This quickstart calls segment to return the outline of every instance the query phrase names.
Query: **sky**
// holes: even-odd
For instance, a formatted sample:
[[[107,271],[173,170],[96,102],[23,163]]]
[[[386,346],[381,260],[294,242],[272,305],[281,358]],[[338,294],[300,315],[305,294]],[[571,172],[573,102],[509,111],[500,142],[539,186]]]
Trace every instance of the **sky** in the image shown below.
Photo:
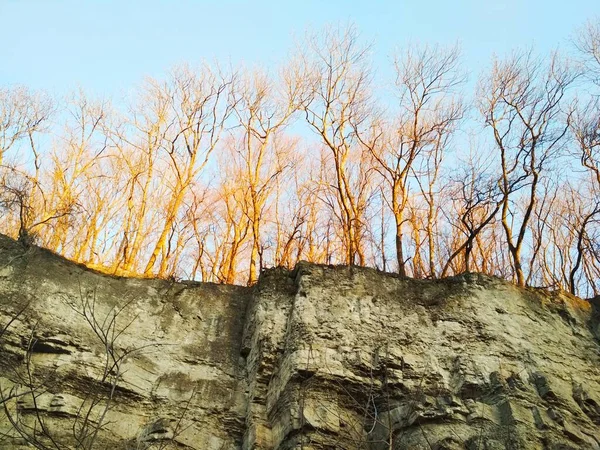
[[[137,85],[146,76],[159,77],[178,63],[197,64],[206,59],[236,65],[273,67],[286,56],[307,29],[318,29],[329,24],[355,24],[364,39],[374,43],[375,68],[388,66],[393,50],[409,43],[461,43],[465,67],[474,74],[488,65],[492,54],[502,55],[516,48],[532,45],[542,53],[557,47],[568,47],[572,34],[589,19],[600,15],[600,0],[376,0],[366,1],[314,0],[293,1],[109,0],[0,0],[0,86],[20,84],[58,94],[65,94],[79,87],[101,96],[119,97]]]

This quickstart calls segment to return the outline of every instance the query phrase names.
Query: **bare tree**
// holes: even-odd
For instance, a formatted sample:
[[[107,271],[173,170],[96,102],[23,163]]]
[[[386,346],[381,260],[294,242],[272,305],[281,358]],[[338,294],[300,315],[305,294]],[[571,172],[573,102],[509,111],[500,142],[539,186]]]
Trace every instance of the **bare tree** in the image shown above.
[[[569,289],[573,294],[577,294],[576,275],[582,264],[591,263],[597,257],[593,250],[600,246],[600,242],[590,239],[589,228],[594,225],[598,226],[598,217],[600,217],[600,162],[600,99],[594,98],[582,107],[577,109],[574,115],[574,119],[571,124],[577,145],[576,153],[582,166],[585,170],[587,175],[582,184],[581,192],[587,192],[588,201],[578,202],[578,209],[585,209],[578,214],[577,232],[576,261],[569,276]],[[600,34],[596,37],[600,38]]]
[[[13,386],[0,386],[0,401],[7,419],[14,431],[30,445],[41,450],[61,450],[71,448],[90,450],[99,446],[102,434],[106,432],[107,419],[123,377],[125,360],[157,344],[152,344],[136,348],[122,348],[120,342],[123,335],[136,320],[137,316],[124,320],[132,301],[107,309],[96,301],[96,290],[85,291],[80,285],[79,297],[75,298],[65,296],[65,301],[84,322],[103,350],[101,354],[103,359],[100,374],[96,380],[97,386],[91,387],[79,405],[71,424],[71,434],[57,433],[51,420],[43,415],[41,402],[42,396],[55,389],[57,380],[52,371],[40,370],[32,363],[32,357],[40,343],[41,323],[31,324],[31,332],[24,349],[24,354],[19,365],[12,368]],[[16,321],[27,323],[31,318],[27,316],[28,303],[17,311],[0,331],[0,339],[4,336],[8,328]],[[29,403],[31,408],[23,408],[23,402]],[[20,403],[15,405],[17,399]]]
[[[109,120],[104,121],[105,127],[103,131],[109,141],[110,150],[114,155],[114,170],[123,180],[123,185],[117,183],[122,201],[122,216],[116,249],[111,267],[112,272],[132,273],[144,270],[141,261],[145,255],[144,248],[152,245],[153,232],[157,221],[157,211],[164,207],[165,199],[169,197],[167,182],[159,183],[164,164],[160,159],[167,130],[170,99],[161,94],[155,83],[148,81],[142,87],[134,104],[129,107],[129,114],[112,114]]]
[[[97,232],[99,226],[98,219],[101,214],[106,217],[111,216],[106,204],[94,205],[90,194],[94,189],[95,181],[103,177],[101,163],[107,148],[106,139],[101,132],[101,123],[105,117],[107,104],[89,99],[81,90],[70,98],[66,112],[68,116],[65,126],[65,130],[59,141],[60,145],[50,153],[46,179],[37,181],[47,185],[45,196],[47,205],[60,205],[77,204],[86,216],[86,226],[75,229],[73,221],[76,215],[65,215],[58,219],[45,234],[44,245],[54,251],[60,251],[64,254],[77,254],[80,258],[87,249],[92,254],[95,244],[93,237]],[[71,237],[75,237],[77,242],[69,246],[66,240]],[[107,191],[104,196],[109,197]]]
[[[446,49],[438,47],[416,47],[408,49],[395,60],[395,83],[400,111],[393,123],[380,125],[382,138],[378,144],[368,147],[377,163],[377,170],[383,177],[388,188],[387,201],[394,217],[396,255],[399,275],[407,276],[403,231],[406,221],[405,212],[410,194],[410,179],[415,176],[415,167],[419,158],[424,157],[428,178],[427,187],[424,191],[427,195],[429,214],[428,228],[432,225],[434,204],[432,197],[434,193],[433,187],[437,179],[440,162],[446,145],[463,113],[462,103],[453,95],[454,89],[465,80],[458,68],[460,52],[457,47]],[[430,254],[433,261],[432,241],[434,232],[429,228]]]
[[[581,166],[588,171],[596,188],[600,189],[600,99],[597,98],[576,109],[571,125],[572,130],[578,147],[576,154],[580,160]]]
[[[488,172],[490,162],[480,155],[471,154],[462,169],[458,169],[453,184],[452,199],[456,209],[452,212],[452,219],[450,223],[454,226],[453,236],[463,235],[464,239],[451,253],[445,263],[441,273],[442,277],[446,276],[455,258],[462,253],[464,257],[464,272],[471,272],[471,262],[477,238],[484,228],[493,221],[501,205],[498,188],[495,180]]]
[[[585,69],[585,74],[587,78],[600,87],[600,19],[596,18],[595,20],[589,20],[578,32],[575,38],[575,45],[583,57],[583,62]]]
[[[478,83],[478,107],[490,139],[477,148],[477,157],[450,173],[449,155],[465,158],[454,137],[471,126],[461,120],[467,111],[458,47],[409,46],[395,56],[390,101],[382,96],[371,65],[370,46],[363,44],[355,27],[331,28],[309,36],[283,69],[269,74],[260,70],[226,73],[206,63],[198,72],[181,66],[163,80],[146,80],[132,102],[123,105],[94,101],[82,91],[68,99],[63,114],[52,116],[56,104],[46,95],[17,86],[0,89],[0,230],[28,244],[33,240],[69,258],[112,273],[158,275],[162,277],[190,276],[223,283],[255,283],[261,269],[272,264],[292,267],[300,258],[315,262],[370,265],[398,271],[401,276],[432,277],[465,271],[482,271],[526,284],[562,287],[581,294],[600,290],[600,231],[596,201],[600,187],[600,101],[596,95],[600,79],[600,26],[595,19],[580,30],[575,40],[582,64],[570,66],[555,54],[544,60],[522,51],[497,61]],[[560,166],[574,169],[568,181],[559,176]],[[570,86],[577,88],[577,102],[570,102]],[[588,77],[579,85],[577,69]]]
[[[546,62],[534,57],[531,51],[514,54],[504,61],[495,60],[491,72],[481,79],[479,89],[479,107],[486,126],[492,131],[495,147],[499,155],[501,174],[499,180],[502,196],[501,218],[507,245],[511,256],[515,280],[520,287],[525,285],[526,278],[523,270],[522,251],[531,216],[537,201],[540,181],[549,162],[557,156],[567,132],[570,113],[564,109],[567,91],[578,75],[555,54]],[[523,211],[515,209],[515,197],[525,191]]]
[[[291,117],[298,109],[302,100],[301,84],[296,77],[290,77],[288,82],[283,86],[278,87],[275,81],[263,73],[256,72],[247,77],[239,77],[232,92],[235,115],[242,131],[240,138],[236,140],[236,155],[243,161],[244,179],[247,185],[245,212],[251,224],[252,244],[250,253],[248,286],[254,284],[257,279],[257,267],[261,242],[261,223],[265,220],[267,202],[275,187],[278,179],[291,167],[292,153],[295,143],[284,138],[281,132],[288,123]]]
[[[147,275],[152,274],[157,260],[161,257],[157,275],[165,276],[168,262],[167,247],[169,235],[177,218],[184,199],[193,181],[207,164],[211,154],[216,147],[227,118],[231,111],[231,105],[225,103],[229,88],[232,83],[232,77],[213,70],[205,66],[200,73],[194,73],[188,68],[179,68],[173,72],[170,80],[162,83],[152,81],[157,97],[164,98],[167,103],[165,122],[165,131],[161,136],[161,148],[165,153],[169,162],[170,175],[174,178],[168,203],[164,212],[164,219],[159,231],[159,235],[144,270]]]
[[[54,111],[54,105],[50,97],[41,92],[34,92],[22,86],[10,88],[0,88],[0,167],[4,162],[4,156],[7,152],[25,138],[33,153],[35,170],[39,171],[41,161],[39,151],[36,145],[35,135],[45,130]]]
[[[371,132],[369,122],[374,112],[370,91],[371,78],[368,57],[369,47],[360,44],[356,29],[351,27],[345,30],[329,29],[320,35],[311,36],[306,44],[307,51],[301,56],[305,64],[304,78],[310,81],[310,96],[304,107],[307,123],[317,133],[326,149],[330,152],[333,177],[330,187],[335,193],[335,203],[329,203],[335,210],[340,222],[345,249],[344,262],[348,264],[366,264],[362,241],[366,225],[364,216],[368,199],[371,194],[370,168],[364,155],[366,149],[363,143],[374,147],[373,139],[378,139]]]
[[[216,281],[230,283],[238,281],[238,267],[239,259],[250,234],[251,225],[245,212],[245,207],[247,187],[244,174],[244,167],[240,167],[239,160],[229,159],[227,153],[223,153],[219,159],[219,164],[221,176],[215,195],[219,206],[214,214],[215,222],[211,224],[213,249],[211,261],[212,271],[212,276]]]
[[[29,245],[35,242],[41,227],[51,225],[56,221],[72,215],[77,206],[74,202],[63,202],[49,206],[42,192],[38,203],[34,194],[38,183],[25,173],[13,167],[6,167],[0,175],[0,208],[5,214],[14,216],[13,223],[17,239],[24,244]]]

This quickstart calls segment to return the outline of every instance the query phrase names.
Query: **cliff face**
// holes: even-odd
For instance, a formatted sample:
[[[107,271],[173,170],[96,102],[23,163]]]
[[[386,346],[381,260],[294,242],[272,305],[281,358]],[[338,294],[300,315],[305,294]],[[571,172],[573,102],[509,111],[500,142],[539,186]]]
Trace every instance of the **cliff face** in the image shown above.
[[[191,449],[478,449],[600,449],[600,336],[594,304],[567,295],[520,289],[494,278],[472,274],[439,281],[404,280],[372,270],[300,264],[293,272],[274,270],[264,272],[255,288],[110,277],[89,270],[37,248],[26,249],[0,235],[0,448]]]

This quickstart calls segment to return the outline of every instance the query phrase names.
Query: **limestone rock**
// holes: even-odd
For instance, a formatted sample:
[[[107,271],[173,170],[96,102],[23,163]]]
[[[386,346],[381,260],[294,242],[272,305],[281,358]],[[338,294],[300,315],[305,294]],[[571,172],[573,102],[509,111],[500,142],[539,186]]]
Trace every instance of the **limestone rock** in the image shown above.
[[[242,449],[382,449],[492,450],[507,449],[600,449],[600,348],[598,332],[599,302],[581,300],[566,294],[519,288],[495,278],[474,274],[433,281],[403,279],[369,269],[301,264],[293,271],[278,269],[265,271],[254,288],[185,282],[114,277],[98,273],[37,248],[26,249],[8,238],[0,237],[0,448],[192,449],[205,450]]]

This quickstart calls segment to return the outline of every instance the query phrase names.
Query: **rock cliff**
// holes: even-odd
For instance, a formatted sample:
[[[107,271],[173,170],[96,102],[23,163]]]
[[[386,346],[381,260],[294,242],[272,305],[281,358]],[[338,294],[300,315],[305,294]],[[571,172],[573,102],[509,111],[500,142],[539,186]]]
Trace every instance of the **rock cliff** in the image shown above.
[[[254,288],[186,282],[114,277],[98,273],[37,248],[26,248],[0,235],[0,448],[169,449],[444,449],[600,449],[600,357],[598,305],[566,294],[519,288],[495,278],[471,274],[436,281],[409,280],[368,269],[301,264],[293,271],[275,269],[264,272]]]

